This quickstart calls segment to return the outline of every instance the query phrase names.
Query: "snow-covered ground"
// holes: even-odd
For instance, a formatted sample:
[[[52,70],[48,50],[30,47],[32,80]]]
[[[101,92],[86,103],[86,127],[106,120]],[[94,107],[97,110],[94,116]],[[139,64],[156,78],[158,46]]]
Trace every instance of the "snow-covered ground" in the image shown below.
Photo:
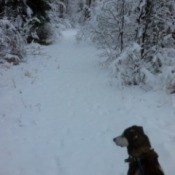
[[[108,175],[125,175],[127,171],[128,166],[124,161],[127,156],[126,149],[117,147],[112,140],[115,136],[120,134],[125,128],[135,124],[143,126],[146,133],[149,137],[153,147],[159,155],[160,162],[164,170],[166,175],[174,175],[175,169],[175,153],[174,149],[175,141],[175,97],[160,91],[151,92],[142,90],[138,87],[122,88],[117,88],[110,77],[110,74],[99,66],[98,52],[95,48],[85,43],[77,43],[75,37],[76,31],[70,30],[63,33],[62,39],[57,41],[54,45],[43,47],[40,55],[32,56],[28,56],[27,61],[18,66],[6,67],[1,65],[0,70],[0,175]]]

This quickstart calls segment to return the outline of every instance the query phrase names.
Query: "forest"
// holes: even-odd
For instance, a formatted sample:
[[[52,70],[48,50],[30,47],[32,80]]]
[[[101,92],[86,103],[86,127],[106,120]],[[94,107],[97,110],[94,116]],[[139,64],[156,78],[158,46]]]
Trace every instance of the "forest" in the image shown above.
[[[8,62],[15,65],[19,64],[25,57],[26,51],[25,46],[35,43],[42,45],[49,45],[53,43],[55,38],[56,33],[60,33],[67,28],[75,28],[78,30],[77,35],[77,40],[81,42],[83,40],[93,43],[101,52],[100,57],[105,58],[102,64],[106,66],[113,72],[113,76],[123,85],[130,86],[140,85],[153,90],[155,86],[159,86],[167,90],[171,93],[175,93],[175,61],[174,57],[175,53],[175,0],[138,0],[134,1],[130,0],[50,0],[0,0],[0,63]]]
[[[0,175],[124,175],[132,171],[128,170],[133,161],[137,167],[136,160],[141,173],[147,175],[155,175],[156,169],[163,170],[165,175],[174,175],[175,169],[175,39],[175,0],[0,0]],[[122,140],[123,144],[115,144],[113,139],[123,133],[127,135]],[[139,132],[125,132],[127,127],[137,126]],[[156,168],[149,174],[144,162]],[[131,147],[127,145],[134,145],[134,150],[130,152]],[[139,175],[138,170],[134,174]],[[127,133],[132,136],[128,138]],[[122,148],[118,146],[128,146]],[[145,142],[149,139],[150,143]]]

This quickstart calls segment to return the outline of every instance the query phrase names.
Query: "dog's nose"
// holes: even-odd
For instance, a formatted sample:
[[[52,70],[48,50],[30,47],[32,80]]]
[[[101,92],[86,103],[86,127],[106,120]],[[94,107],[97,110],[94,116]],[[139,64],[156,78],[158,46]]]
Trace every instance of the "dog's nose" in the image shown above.
[[[116,139],[116,138],[114,138],[113,140],[115,143]]]

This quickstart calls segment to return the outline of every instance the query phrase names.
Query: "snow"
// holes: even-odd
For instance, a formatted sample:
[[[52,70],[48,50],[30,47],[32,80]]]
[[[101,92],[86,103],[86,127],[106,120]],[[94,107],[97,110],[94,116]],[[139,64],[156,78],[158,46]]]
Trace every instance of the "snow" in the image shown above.
[[[1,66],[0,71],[0,174],[5,175],[102,175],[123,175],[127,173],[128,166],[124,161],[127,156],[126,149],[117,147],[112,140],[116,135],[121,134],[124,129],[134,124],[143,126],[146,133],[149,137],[153,147],[159,155],[159,160],[166,174],[173,175],[175,171],[175,154],[174,150],[175,140],[175,97],[164,92],[160,91],[146,91],[138,87],[117,87],[109,72],[99,66],[99,61],[98,52],[94,47],[84,43],[77,43],[75,38],[76,30],[68,30],[63,33],[62,39],[57,40],[53,45],[42,47],[39,55],[29,55],[25,62],[17,66]]]

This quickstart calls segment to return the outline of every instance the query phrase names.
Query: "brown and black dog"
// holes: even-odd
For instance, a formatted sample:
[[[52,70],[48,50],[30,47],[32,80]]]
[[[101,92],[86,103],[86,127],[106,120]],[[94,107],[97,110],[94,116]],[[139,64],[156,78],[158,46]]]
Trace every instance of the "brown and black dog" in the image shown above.
[[[119,136],[114,138],[113,140],[116,144],[117,145],[123,147],[127,147],[128,155],[129,153],[129,158],[124,161],[129,163],[129,169],[127,175],[164,175],[164,174],[158,161],[158,156],[156,152],[151,148],[151,145],[149,139],[147,135],[145,135],[143,128],[140,126],[136,126],[134,125],[124,130],[123,134]]]

